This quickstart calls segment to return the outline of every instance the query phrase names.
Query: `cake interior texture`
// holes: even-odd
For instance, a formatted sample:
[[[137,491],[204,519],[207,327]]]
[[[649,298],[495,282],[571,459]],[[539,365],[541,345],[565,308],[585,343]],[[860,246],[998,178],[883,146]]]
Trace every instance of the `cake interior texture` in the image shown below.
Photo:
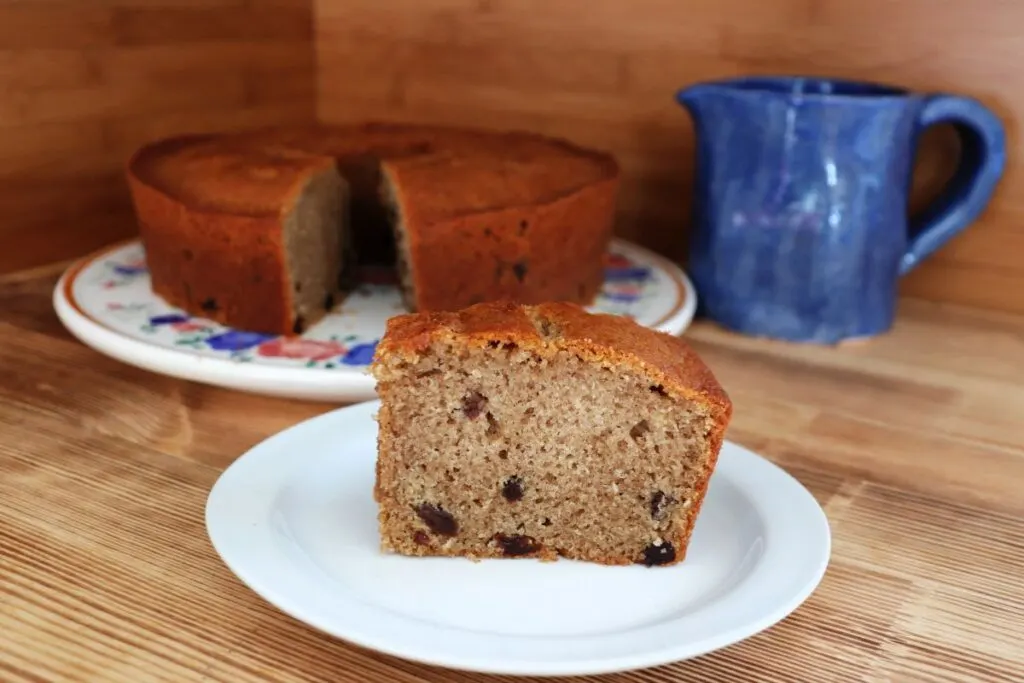
[[[457,338],[436,338],[414,356],[382,356],[375,370],[381,400],[377,493],[383,549],[407,555],[568,558],[607,564],[669,565],[682,561],[721,442],[722,414],[712,403],[674,395],[635,365],[586,358],[570,345],[561,344],[556,323],[544,317],[539,308],[530,310],[540,343],[530,344],[499,334],[478,344],[465,344]]]
[[[405,307],[410,310],[415,310],[415,300],[408,248],[402,217],[395,186],[392,182],[386,180],[380,184],[379,195],[384,209],[383,213],[391,240],[389,244],[391,258],[389,263],[394,265],[396,277]]]
[[[348,251],[344,248],[349,240],[347,184],[335,169],[330,168],[310,177],[303,187],[292,208],[285,214],[283,222],[283,239],[296,317],[293,331],[298,333],[321,318],[341,300],[342,278],[345,269],[343,261]]]

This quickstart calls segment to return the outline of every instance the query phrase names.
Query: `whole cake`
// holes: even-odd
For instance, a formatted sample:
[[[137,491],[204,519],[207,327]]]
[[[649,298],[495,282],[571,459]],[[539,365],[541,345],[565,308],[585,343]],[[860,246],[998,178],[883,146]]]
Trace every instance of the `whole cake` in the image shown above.
[[[375,498],[378,504],[382,549],[400,554],[426,556],[571,558],[605,564],[669,565],[683,561],[732,412],[732,403],[709,369],[683,340],[642,326],[625,317],[589,313],[573,303],[549,303],[533,306],[491,301],[458,311],[405,314],[390,319],[371,366],[380,400]]]
[[[396,124],[276,129],[233,134],[177,137],[145,145],[128,162],[128,179],[154,291],[174,306],[240,329],[277,334],[300,334],[339,302],[366,267],[395,267],[409,310],[451,311],[479,302],[506,299],[528,304],[552,300],[590,303],[601,287],[604,255],[611,236],[619,179],[619,168],[612,157],[558,140],[523,132],[503,132]]]

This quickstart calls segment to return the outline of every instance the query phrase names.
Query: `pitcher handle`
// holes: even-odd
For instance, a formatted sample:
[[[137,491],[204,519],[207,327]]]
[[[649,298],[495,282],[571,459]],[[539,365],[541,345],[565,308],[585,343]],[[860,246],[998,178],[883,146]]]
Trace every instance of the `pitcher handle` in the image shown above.
[[[975,220],[988,203],[1002,175],[1006,162],[1005,131],[1002,122],[992,111],[974,99],[953,95],[939,94],[928,97],[918,116],[919,130],[940,123],[953,123],[961,142],[961,161],[953,177],[940,195],[913,223],[908,248],[900,263],[900,275],[907,273]]]

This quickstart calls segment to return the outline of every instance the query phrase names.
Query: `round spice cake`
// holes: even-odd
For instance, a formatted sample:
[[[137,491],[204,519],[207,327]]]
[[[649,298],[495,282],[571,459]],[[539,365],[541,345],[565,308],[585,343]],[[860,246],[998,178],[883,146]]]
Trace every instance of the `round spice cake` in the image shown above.
[[[138,150],[129,161],[127,175],[154,291],[174,306],[240,329],[276,334],[300,334],[338,304],[364,267],[394,266],[410,311],[450,311],[481,302],[505,299],[529,304],[546,301],[593,302],[602,283],[604,257],[612,233],[620,171],[612,156],[535,134],[382,123],[348,126],[277,129],[231,134],[182,136],[154,142]]]

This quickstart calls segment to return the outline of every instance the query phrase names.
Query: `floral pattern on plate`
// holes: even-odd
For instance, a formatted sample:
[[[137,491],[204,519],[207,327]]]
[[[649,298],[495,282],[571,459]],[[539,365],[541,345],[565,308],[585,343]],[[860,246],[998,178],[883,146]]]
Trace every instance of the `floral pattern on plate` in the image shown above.
[[[70,284],[74,305],[92,321],[134,339],[196,355],[252,363],[305,368],[366,370],[389,317],[404,311],[397,288],[387,277],[373,277],[353,291],[334,311],[299,337],[291,338],[235,330],[169,306],[151,291],[144,250],[138,241],[111,250],[83,266]],[[654,327],[659,320],[679,308],[683,290],[667,270],[659,267],[641,251],[627,243],[615,242],[607,258],[604,285],[591,310],[627,316]]]

